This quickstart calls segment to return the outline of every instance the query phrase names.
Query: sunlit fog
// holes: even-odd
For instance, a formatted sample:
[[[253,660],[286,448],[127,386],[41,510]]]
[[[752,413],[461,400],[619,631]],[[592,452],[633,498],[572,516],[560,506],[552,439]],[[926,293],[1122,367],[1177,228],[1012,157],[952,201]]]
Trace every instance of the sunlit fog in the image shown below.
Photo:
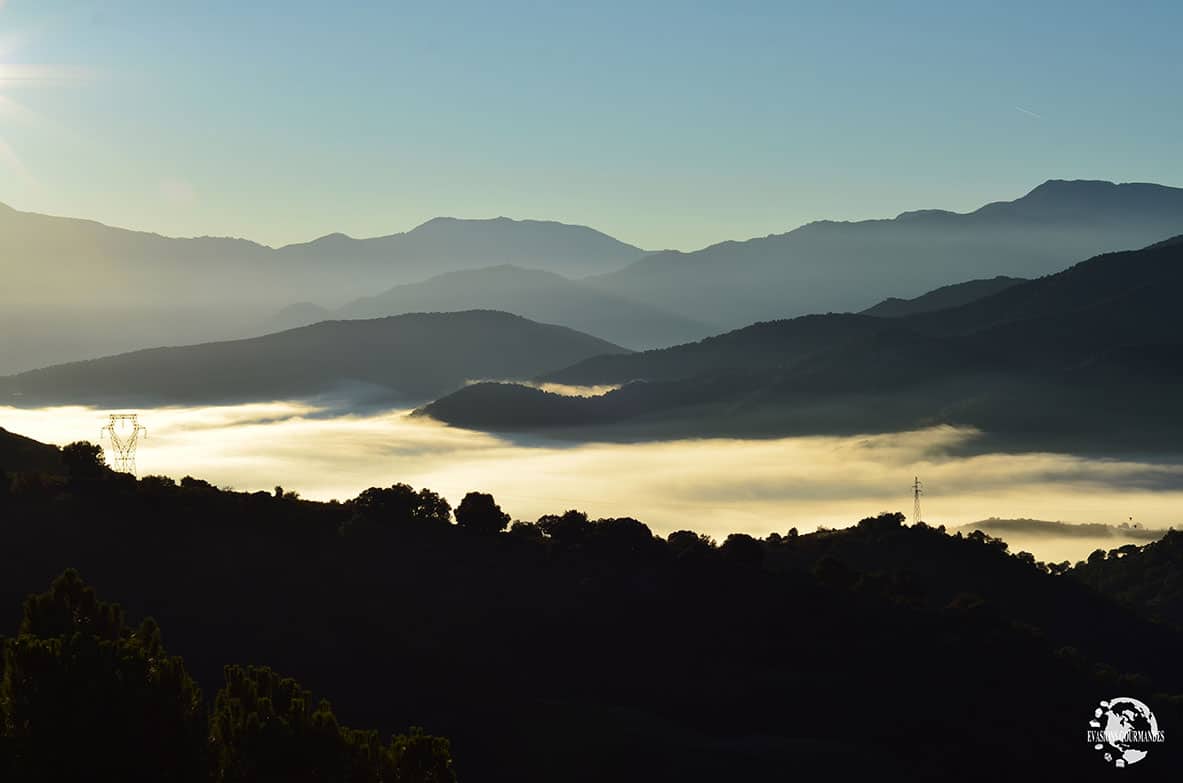
[[[271,490],[277,485],[311,499],[348,499],[367,487],[403,482],[436,490],[455,504],[470,490],[490,491],[514,518],[529,519],[575,507],[597,517],[633,516],[660,533],[689,528],[721,538],[734,531],[760,536],[796,527],[803,533],[821,526],[842,527],[884,510],[912,513],[911,481],[918,475],[926,487],[921,513],[926,522],[951,527],[995,517],[1117,524],[1133,522],[1144,528],[1166,528],[1183,521],[1183,467],[1142,462],[1091,459],[1053,454],[950,456],[950,449],[975,436],[973,432],[944,427],[889,435],[748,440],[705,439],[636,444],[571,444],[548,440],[514,441],[494,435],[447,427],[401,410],[365,415],[331,415],[304,403],[277,402],[219,407],[157,409],[140,412],[149,434],[137,451],[139,475],[195,476],[240,490]],[[77,406],[39,409],[0,408],[0,426],[58,445],[83,438],[98,442],[108,411]],[[1046,560],[1079,559],[1097,547],[1110,548],[1136,539],[1024,535],[1006,535],[1013,550],[1025,549]]]

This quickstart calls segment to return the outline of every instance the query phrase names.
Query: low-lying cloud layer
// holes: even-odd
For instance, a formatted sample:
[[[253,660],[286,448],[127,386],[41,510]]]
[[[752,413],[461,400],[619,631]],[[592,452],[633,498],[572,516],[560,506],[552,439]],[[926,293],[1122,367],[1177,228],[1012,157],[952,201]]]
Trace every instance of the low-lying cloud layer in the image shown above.
[[[1183,522],[1183,465],[1101,460],[1054,454],[951,456],[974,432],[944,427],[914,432],[858,437],[812,437],[754,441],[710,439],[624,445],[510,441],[496,436],[452,428],[399,411],[365,415],[331,416],[307,404],[279,402],[219,407],[159,409],[139,412],[150,433],[139,454],[140,474],[192,475],[243,490],[270,489],[278,484],[312,499],[349,498],[368,486],[404,482],[437,490],[455,504],[469,490],[491,491],[514,518],[532,519],[542,514],[578,507],[594,516],[634,516],[660,533],[688,527],[720,537],[735,531],[760,534],[846,525],[882,510],[911,511],[910,483],[915,475],[925,483],[924,518],[932,524],[961,525],[990,517],[1121,522],[1133,517],[1144,527],[1166,528]],[[107,412],[80,406],[30,410],[0,408],[0,427],[57,444],[81,439],[97,440]],[[1049,560],[1080,559],[1099,544],[1084,536],[1018,535],[1011,544]],[[1124,539],[1105,536],[1106,547],[1121,545]]]

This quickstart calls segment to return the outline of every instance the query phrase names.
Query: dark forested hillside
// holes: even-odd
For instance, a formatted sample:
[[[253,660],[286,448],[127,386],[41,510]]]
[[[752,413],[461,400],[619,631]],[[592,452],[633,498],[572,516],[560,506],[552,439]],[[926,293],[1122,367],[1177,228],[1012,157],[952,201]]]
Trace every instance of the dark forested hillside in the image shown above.
[[[992,780],[1020,766],[1027,774],[1086,775],[1099,765],[1082,734],[1097,700],[1122,693],[1150,703],[1167,729],[1183,720],[1180,632],[1093,590],[1065,564],[1043,565],[978,532],[962,538],[928,526],[904,527],[898,514],[867,518],[851,529],[800,535],[793,529],[760,541],[737,533],[720,544],[687,530],[661,538],[634,519],[591,520],[574,510],[511,525],[490,496],[471,492],[453,512],[437,494],[400,485],[369,489],[347,503],[312,503],[287,492],[244,494],[221,491],[198,479],[141,479],[80,468],[64,479],[14,478],[0,497],[0,530],[6,555],[0,581],[0,628],[13,634],[21,624],[20,602],[68,567],[77,567],[105,600],[119,599],[128,618],[155,617],[169,648],[206,693],[234,685],[242,674],[222,672],[224,662],[267,663],[317,693],[333,694],[333,711],[343,723],[376,727],[382,736],[415,725],[450,738],[460,780],[750,780],[815,775]],[[1152,776],[1177,764],[1180,751],[1167,743],[1142,766]]]
[[[1136,609],[1146,616],[1183,628],[1183,531],[1171,530],[1161,540],[1142,546],[1122,546],[1107,551],[1098,549],[1085,562],[1077,564],[1073,571],[1074,576],[1097,591]]]
[[[60,453],[57,448],[11,432],[0,427],[0,471],[24,471],[58,473],[62,467]]]
[[[252,339],[170,348],[160,348],[52,367],[0,379],[0,398],[19,405],[71,402],[122,404],[150,403],[167,404],[224,401],[290,399],[331,392],[392,402],[423,400],[458,388],[471,378],[528,378],[542,372],[600,354],[626,352],[621,347],[564,327],[541,324],[510,314],[488,310],[453,313],[420,313],[370,320],[325,322]]]
[[[890,297],[863,311],[861,314],[887,318],[894,318],[957,307],[999,292],[1020,283],[1025,282],[1024,278],[1001,276],[991,278],[974,280],[941,287],[911,299],[903,299],[896,297]]]
[[[66,569],[44,593],[25,598],[17,636],[0,640],[0,769],[4,779],[27,781],[117,780],[123,783],[284,781],[294,783],[455,783],[448,740],[415,730],[386,740],[376,731],[351,729],[339,724],[329,702],[267,667],[226,665],[223,685],[208,703],[180,657],[166,651],[161,628],[151,617],[132,625],[120,605],[102,601],[74,569]],[[69,741],[69,752],[63,752],[62,741]]]
[[[1177,450],[1180,432],[1174,410],[1183,385],[1178,359],[1183,351],[1183,312],[1174,303],[1183,280],[1183,240],[1174,239],[1141,250],[1100,255],[1057,274],[1022,283],[958,307],[889,319],[860,315],[813,316],[759,324],[696,343],[630,355],[598,357],[544,376],[544,380],[585,384],[628,384],[601,397],[572,400],[530,392],[528,417],[521,415],[505,390],[488,385],[470,387],[426,407],[425,413],[451,423],[486,429],[585,427],[574,436],[727,435],[833,433],[913,428],[942,423],[977,427],[987,434],[982,443],[1017,448],[1089,449],[1102,439],[1111,449]]]

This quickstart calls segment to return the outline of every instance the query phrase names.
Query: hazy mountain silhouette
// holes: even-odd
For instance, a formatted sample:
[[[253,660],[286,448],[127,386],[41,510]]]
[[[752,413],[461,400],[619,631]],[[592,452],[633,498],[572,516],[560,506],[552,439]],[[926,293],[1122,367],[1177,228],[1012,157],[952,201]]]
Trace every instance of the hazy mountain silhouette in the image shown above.
[[[1026,282],[1025,278],[1006,277],[1001,275],[993,278],[974,280],[942,287],[931,291],[912,299],[890,297],[863,311],[861,314],[887,318],[893,318],[955,307],[986,297],[1022,282]]]
[[[894,219],[853,222],[818,221],[784,234],[716,245],[691,253],[670,251],[652,254],[621,270],[597,276],[589,280],[605,290],[640,299],[672,311],[733,327],[754,321],[813,313],[859,311],[889,296],[900,297],[972,279],[998,275],[1027,277],[1054,272],[1077,260],[1097,253],[1143,246],[1183,232],[1183,189],[1147,184],[1120,184],[1086,181],[1048,181],[1016,201],[992,203],[966,215],[939,210],[903,213]]]
[[[634,261],[646,252],[591,228],[551,221],[515,220],[503,217],[486,220],[474,220],[440,217],[428,221],[408,232],[370,239],[354,239],[341,234],[333,234],[308,243],[286,246],[277,251],[286,259],[303,259],[317,264],[341,260],[373,264],[381,268],[394,267],[398,276],[388,276],[389,283],[408,282],[438,273],[491,265],[515,264],[574,275],[601,273]],[[365,287],[372,292],[374,285]]]
[[[46,368],[0,379],[0,399],[20,405],[66,402],[124,404],[161,403],[166,404],[301,398],[331,392],[386,401],[420,401],[461,387],[470,378],[528,378],[545,370],[595,355],[626,351],[612,343],[563,327],[537,323],[514,315],[489,310],[453,313],[418,313],[371,320],[330,321],[256,338],[179,347],[159,348]]]
[[[1180,425],[1174,411],[1183,388],[1183,312],[1177,306],[1177,292],[1183,281],[1183,237],[1140,250],[1101,255],[1050,276],[1020,284],[956,308],[891,319],[857,315],[814,316],[755,325],[697,343],[618,357],[595,357],[541,379],[586,385],[627,383],[625,387],[597,398],[562,398],[531,389],[476,384],[428,406],[424,412],[451,423],[489,429],[549,427],[617,427],[612,437],[646,437],[652,435],[752,435],[881,431],[945,423],[975,427],[1015,448],[1126,449],[1177,450]],[[602,435],[595,429],[583,432],[583,437]]]
[[[292,301],[360,296],[382,286],[413,281],[446,271],[509,263],[577,274],[608,271],[638,258],[644,251],[589,228],[545,221],[433,219],[407,232],[369,239],[355,239],[339,234],[275,249],[242,239],[206,237],[185,239],[110,227],[91,221],[21,212],[0,204],[0,251],[6,283],[0,303],[42,304],[91,303],[100,298],[110,303],[142,305],[144,296],[163,297],[174,303],[272,302],[281,305]]]
[[[336,305],[399,283],[415,281],[447,271],[509,263],[579,275],[613,270],[643,255],[644,251],[589,228],[542,221],[434,219],[408,232],[370,239],[355,239],[336,233],[311,242],[274,249],[246,240],[208,237],[181,239],[110,227],[91,221],[20,212],[0,204],[0,324],[7,335],[0,347],[0,373],[130,349],[256,335],[261,315],[299,300]]]
[[[26,213],[0,206],[0,325],[7,337],[0,345],[0,372],[10,372],[139,348],[229,339],[308,321],[310,308],[268,316],[295,301],[332,309],[361,296],[449,272],[508,264],[579,277],[580,301],[589,302],[588,286],[621,300],[651,309],[648,315],[623,313],[611,337],[641,347],[700,335],[680,331],[702,322],[723,329],[808,313],[860,311],[881,300],[993,275],[1030,276],[1050,272],[1097,252],[1140,246],[1183,232],[1183,190],[1156,185],[1051,181],[1015,201],[990,204],[966,215],[936,210],[905,213],[891,220],[812,223],[787,233],[741,242],[726,242],[691,253],[663,252],[650,254],[586,227],[539,221],[434,219],[408,232],[365,240],[334,234],[306,243],[274,249],[245,240],[207,237],[179,239],[109,227],[94,222]],[[653,333],[623,336],[630,318]],[[475,301],[465,306],[501,308],[501,303]],[[573,303],[571,317],[587,312]],[[682,326],[660,318],[684,318]]]
[[[291,329],[314,324],[322,321],[335,319],[332,310],[310,302],[299,302],[282,308],[259,323],[259,332],[264,334]]]
[[[1017,519],[1006,519],[993,518],[958,526],[955,530],[967,533],[976,530],[1008,540],[1011,536],[1069,538],[1075,537],[1086,538],[1110,538],[1147,542],[1159,540],[1168,533],[1168,529],[1158,529],[1139,527],[1128,524],[1118,525],[1095,523],[1072,523],[1021,518]]]
[[[606,293],[552,272],[509,265],[444,273],[421,282],[396,286],[382,293],[356,300],[333,312],[307,303],[290,306],[277,313],[268,323],[285,328],[312,323],[332,317],[341,319],[372,318],[414,312],[459,311],[473,309],[492,309],[510,312],[541,322],[559,324],[590,333],[632,348],[649,348],[674,344],[704,337],[717,329],[684,317],[670,314],[636,301]]]

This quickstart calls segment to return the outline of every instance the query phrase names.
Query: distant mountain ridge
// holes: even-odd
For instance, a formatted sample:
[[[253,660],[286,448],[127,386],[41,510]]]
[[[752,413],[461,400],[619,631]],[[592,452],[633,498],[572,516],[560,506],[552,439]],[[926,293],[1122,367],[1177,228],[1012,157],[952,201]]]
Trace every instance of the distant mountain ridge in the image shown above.
[[[715,245],[690,253],[667,251],[649,253],[586,227],[539,221],[434,219],[404,233],[358,240],[339,233],[276,249],[241,239],[178,239],[108,227],[94,222],[0,209],[0,328],[9,338],[0,343],[0,373],[163,344],[186,344],[259,334],[262,322],[274,327],[307,321],[309,308],[271,315],[295,302],[313,302],[329,310],[360,297],[456,271],[507,265],[551,272],[570,278],[581,290],[565,287],[574,305],[563,312],[574,319],[590,299],[588,288],[635,306],[619,318],[606,318],[616,340],[643,347],[687,339],[690,324],[705,324],[713,331],[816,312],[859,312],[888,297],[908,297],[940,287],[998,275],[1028,277],[1052,272],[1097,253],[1139,247],[1183,232],[1183,190],[1159,185],[1050,180],[1014,201],[992,203],[965,214],[932,209],[902,214],[893,219],[852,222],[818,221],[783,234]],[[500,308],[513,302],[490,298],[469,300],[455,306]],[[567,324],[585,328],[597,322],[582,319]],[[639,330],[626,335],[631,320]]]
[[[7,336],[0,344],[0,374],[161,344],[182,344],[255,335],[264,316],[294,302],[311,301],[334,305],[402,283],[418,281],[443,272],[509,263],[575,275],[610,271],[642,256],[646,252],[590,228],[543,221],[433,219],[407,232],[369,239],[352,239],[340,233],[276,249],[242,239],[209,238],[181,239],[106,226],[92,221],[35,214],[0,207],[0,328]]]
[[[581,275],[607,271],[640,257],[646,252],[585,226],[531,220],[434,218],[406,232],[361,240],[334,233],[309,242],[273,248],[243,239],[207,237],[177,238],[107,226],[93,221],[21,212],[6,206],[0,209],[0,258],[9,284],[0,295],[0,301],[41,301],[45,283],[52,282],[52,301],[67,301],[74,296],[112,296],[134,302],[147,290],[187,302],[216,291],[219,300],[290,302],[292,298],[345,297],[373,291],[374,286],[408,282],[442,272],[510,262]],[[177,289],[158,288],[177,284]]]
[[[906,429],[944,424],[977,428],[1004,447],[1028,448],[1177,450],[1183,426],[1176,403],[1183,394],[1183,313],[1176,300],[1183,281],[1183,237],[1140,250],[1100,255],[1053,275],[1016,285],[959,307],[889,319],[860,315],[826,315],[762,323],[692,344],[624,356],[593,357],[567,369],[546,374],[541,380],[584,385],[627,384],[599,398],[559,398],[532,388],[486,385],[471,386],[427,406],[424,412],[449,423],[483,429],[568,429],[574,437],[595,437],[606,428],[619,438],[709,435],[730,436],[849,433]]]
[[[1052,273],[1076,261],[1099,253],[1141,247],[1183,232],[1183,189],[1149,184],[1051,180],[1011,202],[995,202],[965,214],[932,209],[901,214],[893,219],[852,222],[818,221],[783,234],[719,244],[690,253],[667,251],[650,254],[620,270],[599,275],[588,280],[605,290],[642,299],[655,305],[735,328],[747,323],[813,313],[860,311],[885,298],[905,296],[987,276],[1029,277]]]
[[[1035,537],[1039,536],[1052,537],[1110,538],[1146,542],[1159,540],[1168,533],[1167,529],[1147,528],[1126,523],[1119,525],[1096,523],[1072,523],[1021,518],[1017,519],[1006,519],[993,518],[958,526],[956,529],[967,533],[976,530],[1004,538],[1017,534]]]
[[[481,266],[515,264],[575,275],[592,274],[633,261],[647,252],[588,227],[551,221],[518,220],[502,217],[480,220],[436,217],[406,232],[366,239],[355,239],[342,234],[331,234],[309,242],[281,247],[276,252],[294,258],[344,257],[372,262],[383,260],[399,264],[399,277],[391,282],[411,282],[420,277]]]
[[[344,319],[371,318],[415,312],[458,311],[473,309],[492,309],[511,312],[536,321],[559,324],[632,348],[649,348],[680,343],[701,338],[717,330],[709,325],[659,310],[636,301],[606,293],[553,272],[510,265],[500,265],[476,269],[448,272],[421,282],[399,285],[378,294],[358,299],[336,310],[330,310],[306,303],[292,306],[276,314],[269,323],[286,328],[332,318]]]
[[[56,366],[0,379],[0,401],[21,406],[57,403],[116,404],[189,404],[307,398],[327,393],[392,403],[418,402],[457,389],[470,380],[489,378],[530,378],[546,370],[593,356],[626,351],[612,343],[562,327],[537,323],[515,315],[493,311],[470,311],[454,313],[420,313],[368,320],[326,322],[250,339],[147,350]]]

